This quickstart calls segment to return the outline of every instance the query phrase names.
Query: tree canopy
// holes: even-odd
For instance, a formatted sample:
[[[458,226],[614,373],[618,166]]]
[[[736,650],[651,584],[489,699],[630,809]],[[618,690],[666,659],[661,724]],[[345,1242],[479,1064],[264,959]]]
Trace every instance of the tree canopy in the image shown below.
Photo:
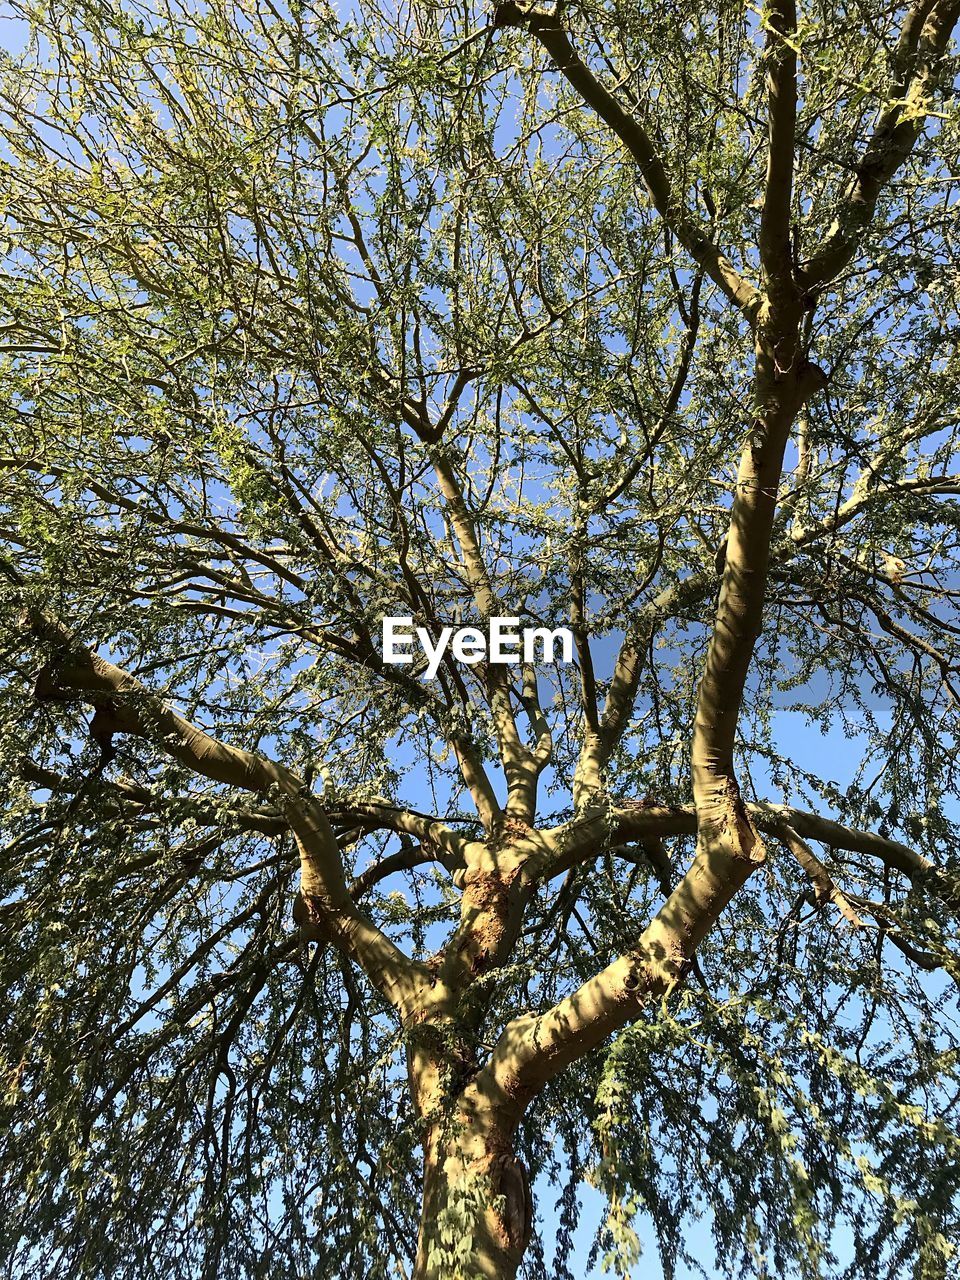
[[[645,1245],[669,1279],[681,1264],[705,1275],[946,1279],[960,1250],[957,777],[960,495],[957,0],[658,4],[579,0],[549,5],[297,0],[7,0],[24,44],[0,63],[0,546],[2,827],[0,972],[4,1274],[110,1278],[566,1278],[585,1180],[607,1196],[592,1255],[625,1277]],[[384,662],[383,617],[408,616],[431,634],[500,617],[574,632],[574,661],[530,664]],[[698,1218],[712,1233],[716,1263],[690,1242]]]

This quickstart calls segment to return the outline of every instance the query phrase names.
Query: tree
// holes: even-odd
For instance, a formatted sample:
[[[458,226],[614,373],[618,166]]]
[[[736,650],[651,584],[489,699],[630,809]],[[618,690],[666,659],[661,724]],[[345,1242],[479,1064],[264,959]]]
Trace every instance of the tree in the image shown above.
[[[15,2],[27,49],[3,57],[2,538],[4,824],[2,954],[6,1275],[111,1277],[566,1277],[581,1182],[589,1177],[610,1202],[594,1248],[624,1276],[649,1231],[667,1276],[690,1254],[689,1224],[707,1213],[722,1274],[945,1278],[956,1265],[960,1171],[956,817],[958,460],[956,0],[841,5],[495,4],[170,3]],[[574,633],[574,662],[509,664],[383,660],[383,617],[406,615],[430,635],[500,617]],[[817,766],[816,742],[846,731],[850,770],[839,783]]]

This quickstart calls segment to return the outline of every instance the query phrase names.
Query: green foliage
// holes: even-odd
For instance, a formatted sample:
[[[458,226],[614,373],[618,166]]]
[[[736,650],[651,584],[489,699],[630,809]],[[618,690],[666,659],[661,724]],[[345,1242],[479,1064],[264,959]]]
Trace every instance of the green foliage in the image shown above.
[[[491,1199],[489,1187],[481,1177],[464,1177],[456,1183],[437,1217],[433,1239],[429,1247],[428,1262],[451,1280],[475,1280],[477,1271],[474,1260],[474,1244],[477,1225]]]
[[[636,168],[523,32],[493,31],[487,6],[59,1],[8,5],[31,29],[23,54],[3,54],[0,102],[0,373],[3,851],[0,867],[3,1261],[9,1275],[129,1278],[394,1276],[409,1269],[419,1205],[421,1131],[405,1090],[407,1039],[391,1013],[333,948],[302,943],[290,917],[299,862],[275,804],[190,774],[151,736],[98,738],[88,706],[34,696],[52,652],[21,629],[24,606],[41,605],[219,739],[266,754],[300,773],[332,813],[375,798],[440,814],[467,836],[481,831],[456,763],[465,744],[501,784],[494,723],[479,669],[446,667],[436,683],[377,659],[380,618],[410,612],[424,625],[480,621],[434,464],[456,475],[504,614],[562,626],[581,571],[601,696],[622,637],[654,617],[633,716],[604,781],[609,797],[687,805],[692,708],[717,595],[715,552],[726,530],[739,449],[750,427],[752,337],[653,212]],[[693,1221],[706,1215],[724,1275],[946,1279],[960,1247],[955,892],[934,892],[861,853],[817,851],[865,919],[860,930],[808,902],[803,872],[774,841],[768,865],[704,944],[689,988],[550,1084],[525,1120],[519,1142],[542,1199],[527,1275],[567,1276],[579,1181],[588,1176],[610,1198],[594,1252],[613,1274],[627,1275],[643,1240],[672,1276]],[[772,549],[768,605],[740,730],[743,789],[911,843],[956,884],[957,671],[960,666],[956,178],[960,151],[952,54],[942,65],[942,108],[884,196],[857,258],[809,315],[808,353],[829,375],[790,443]],[[749,7],[580,1],[562,6],[585,58],[645,117],[684,205],[703,217],[736,266],[755,278],[764,157],[762,17]],[[516,1012],[547,1008],[633,945],[663,894],[642,844],[598,854],[536,894],[512,956],[473,988],[481,1056]],[[823,237],[889,87],[898,15],[882,4],[808,4],[795,34],[802,70],[793,237],[802,260]],[[364,903],[392,940],[428,963],[457,924],[462,885],[437,861],[373,884]],[[579,669],[541,670],[539,693],[555,739],[537,818],[543,827],[571,816],[570,784],[585,730]],[[481,1188],[451,1198],[438,1231],[445,1280],[465,1266]],[[338,825],[348,877],[405,847],[395,833]],[[851,778],[831,779],[794,756],[796,743],[847,734]],[[556,1257],[548,1210],[552,1183],[562,1187]],[[690,863],[690,838],[667,840],[674,866]],[[446,424],[442,445],[418,427]]]

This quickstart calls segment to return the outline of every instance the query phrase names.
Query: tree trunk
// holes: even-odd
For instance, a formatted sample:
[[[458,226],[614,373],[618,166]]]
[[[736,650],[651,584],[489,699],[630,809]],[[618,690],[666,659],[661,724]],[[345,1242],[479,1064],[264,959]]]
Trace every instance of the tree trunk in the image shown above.
[[[503,1128],[480,1124],[459,1108],[449,1123],[430,1128],[425,1141],[423,1205],[413,1280],[514,1280],[531,1235],[532,1207],[526,1171],[512,1149],[511,1139]]]

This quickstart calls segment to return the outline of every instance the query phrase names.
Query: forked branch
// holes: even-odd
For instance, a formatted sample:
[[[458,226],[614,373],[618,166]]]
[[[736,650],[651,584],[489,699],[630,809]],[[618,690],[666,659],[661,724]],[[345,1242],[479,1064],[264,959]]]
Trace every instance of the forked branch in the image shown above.
[[[891,84],[871,137],[841,197],[835,218],[823,241],[800,274],[800,285],[809,292],[822,288],[834,280],[853,259],[863,235],[873,219],[881,191],[907,159],[924,130],[940,75],[940,65],[960,13],[959,0],[918,0],[906,14],[894,55],[894,71],[897,79]]]
[[[642,123],[597,78],[581,58],[557,14],[526,7],[509,0],[494,7],[494,26],[525,29],[543,46],[555,66],[581,98],[617,135],[635,160],[653,205],[685,249],[736,306],[752,321],[761,303],[760,292],[742,276],[714,242],[704,226],[689,213],[683,200],[673,190],[662,160]]]
[[[400,951],[355,904],[345,880],[337,842],[321,804],[291,771],[263,756],[220,742],[176,713],[135,678],[85,646],[60,621],[40,609],[30,608],[22,616],[23,627],[48,646],[52,656],[37,678],[36,697],[51,701],[81,701],[95,708],[102,732],[128,734],[149,740],[193,772],[220,783],[261,794],[272,794],[297,841],[301,866],[301,921],[310,935],[335,944],[364,970],[374,985],[404,1017],[412,1013],[426,971]]]

